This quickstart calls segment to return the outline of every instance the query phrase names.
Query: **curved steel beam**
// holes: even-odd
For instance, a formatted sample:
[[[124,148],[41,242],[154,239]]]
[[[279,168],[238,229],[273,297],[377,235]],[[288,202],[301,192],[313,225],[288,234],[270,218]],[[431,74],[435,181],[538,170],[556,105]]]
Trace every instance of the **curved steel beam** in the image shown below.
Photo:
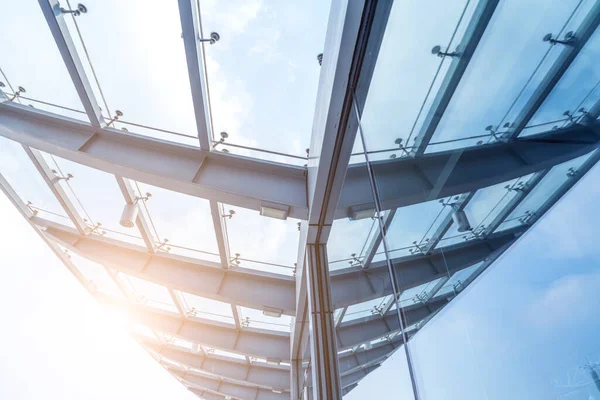
[[[117,270],[167,287],[200,296],[262,310],[266,306],[282,310],[285,315],[294,315],[294,293],[295,283],[293,277],[234,267],[224,270],[219,263],[213,263],[165,253],[148,253],[145,247],[136,246],[96,235],[80,236],[74,229],[56,224],[34,217],[33,222],[37,225],[46,228],[45,233],[52,240],[90,260]]]
[[[597,124],[589,127],[578,125],[507,142],[430,154],[415,158],[410,157],[372,162],[372,168],[377,180],[382,210],[393,209],[435,199],[469,192],[546,169],[588,153],[598,148],[600,141]],[[336,213],[336,218],[349,217],[354,209],[375,209],[366,170],[362,164],[349,166]],[[446,165],[450,162],[455,165],[447,178]],[[441,177],[445,183],[440,189],[435,186]],[[456,161],[457,150],[461,153]]]
[[[254,392],[249,391],[242,387],[233,387],[224,383],[220,388],[220,392],[209,389],[214,386],[214,382],[209,382],[202,380],[196,380],[193,382],[185,381],[194,387],[188,387],[188,389],[202,399],[207,400],[224,400],[232,398],[247,400],[289,400],[290,396],[289,393],[276,393],[271,391],[261,390],[254,390]],[[203,385],[206,385],[210,387],[205,387]]]
[[[283,314],[295,316],[295,282],[293,277],[234,267],[223,271],[219,263],[212,263],[166,253],[148,253],[146,248],[96,235],[82,236],[75,229],[54,223],[34,216],[31,220],[38,226],[45,228],[45,233],[49,238],[83,257],[121,272],[174,289],[200,296],[262,310],[266,306],[284,310]],[[403,290],[465,268],[487,258],[496,250],[511,242],[525,230],[527,226],[521,226],[483,239],[479,239],[450,246],[434,250],[430,255],[413,255],[393,260],[394,269],[399,279],[399,288]],[[392,293],[391,283],[385,262],[374,262],[368,269],[352,268],[334,271],[330,274],[333,305],[338,308],[385,296]]]
[[[289,217],[306,219],[308,215],[305,168],[217,152],[204,151],[194,147],[151,138],[110,128],[94,127],[87,123],[24,106],[13,104],[0,103],[0,135],[20,143],[105,172],[190,195],[259,211],[263,202],[269,202],[289,207]]]
[[[83,122],[18,105],[0,103],[0,135],[28,146],[110,173],[182,193],[256,210],[266,201],[289,207],[289,217],[304,219],[308,216],[306,189],[306,170],[303,168],[215,152],[208,152],[192,147],[145,137],[108,128],[99,128]],[[598,147],[597,125],[574,126],[508,142],[463,149],[455,166],[440,190],[436,190],[435,199],[468,192],[545,169],[587,153]],[[429,200],[436,183],[445,171],[445,166],[455,155],[453,150],[411,158],[377,161],[372,164],[378,181],[383,209],[392,209]],[[356,164],[348,168],[335,218],[349,217],[354,209],[374,208],[368,178],[364,165]]]
[[[191,342],[208,346],[243,355],[261,358],[271,358],[281,360],[289,359],[289,334],[281,332],[270,331],[248,328],[239,330],[232,325],[199,318],[185,319],[178,315],[154,308],[130,304],[118,298],[95,291],[94,296],[100,303],[126,310],[131,321],[141,324],[153,330],[184,339]]]
[[[208,373],[219,375],[241,384],[283,389],[289,390],[289,368],[282,366],[275,366],[267,364],[260,365],[242,360],[198,353],[182,348],[168,346],[158,342],[149,340],[144,337],[138,340],[146,349],[167,359],[185,366]]]
[[[439,278],[468,267],[489,257],[497,250],[511,244],[514,240],[526,230],[527,226],[520,226],[513,229],[504,231],[484,239],[477,239],[433,250],[430,254],[424,255],[420,254],[403,257],[392,260],[393,269],[398,281],[398,289],[402,291]],[[369,268],[364,269],[357,267],[332,271],[330,275],[332,296],[335,308],[339,308],[392,294],[392,287],[386,261],[371,263]]]

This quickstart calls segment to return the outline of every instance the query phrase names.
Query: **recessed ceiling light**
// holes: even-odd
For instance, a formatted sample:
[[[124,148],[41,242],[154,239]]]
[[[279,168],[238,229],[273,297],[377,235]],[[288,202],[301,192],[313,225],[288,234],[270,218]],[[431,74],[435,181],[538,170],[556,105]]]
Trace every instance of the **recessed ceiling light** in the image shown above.
[[[289,206],[286,206],[274,203],[268,202],[262,202],[261,204],[260,215],[282,220],[286,220],[289,212]]]

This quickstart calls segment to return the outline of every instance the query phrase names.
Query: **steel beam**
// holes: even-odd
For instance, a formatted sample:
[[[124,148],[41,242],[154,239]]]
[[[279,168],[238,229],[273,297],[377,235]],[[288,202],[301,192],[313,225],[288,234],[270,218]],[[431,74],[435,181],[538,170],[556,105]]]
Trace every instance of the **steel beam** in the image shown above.
[[[17,104],[0,103],[0,135],[20,143],[111,174],[194,196],[259,211],[262,203],[267,202],[289,207],[289,216],[293,218],[306,219],[308,215],[305,168],[217,152],[209,152],[190,146],[164,141],[110,128],[96,128],[86,123]]]
[[[524,129],[551,92],[585,45],[597,28],[600,23],[600,3],[596,3],[589,12],[585,19],[574,34],[575,41],[567,45],[557,45],[562,46],[562,51],[542,81],[537,87],[527,103],[516,118],[514,122],[514,126],[509,135],[509,139],[515,139]],[[549,45],[553,45],[549,41]]]
[[[600,142],[598,134],[598,125],[587,127],[580,125],[570,127],[515,140],[511,142],[494,144],[458,150],[462,153],[446,182],[435,198],[441,198],[465,193],[540,171],[585,154],[597,148]],[[377,180],[382,210],[387,210],[431,200],[431,193],[441,174],[445,173],[445,166],[456,153],[456,150],[431,154],[427,154],[421,157],[376,161],[372,163],[372,168]],[[362,165],[352,165],[348,170],[336,216],[340,218],[350,215],[352,208],[375,209],[370,189],[367,171]]]
[[[32,221],[46,230],[48,236],[72,251],[88,259],[121,272],[174,289],[201,296],[258,309],[268,306],[282,308],[284,314],[294,316],[294,291],[295,283],[293,277],[234,267],[225,271],[220,268],[220,264],[207,262],[166,253],[149,254],[145,248],[98,235],[82,236],[72,228],[32,216]],[[527,228],[522,226],[490,236],[486,239],[475,240],[444,247],[442,256],[441,249],[437,249],[426,255],[418,254],[392,259],[395,274],[403,278],[399,288],[403,290],[445,275],[449,271],[456,271],[467,267],[488,257],[494,250],[512,241]],[[369,269],[354,267],[330,272],[332,299],[336,309],[391,294],[391,284],[386,262],[372,262]]]
[[[398,290],[402,291],[439,278],[468,267],[488,258],[498,249],[513,242],[521,234],[525,231],[526,227],[519,227],[482,239],[478,239],[434,250],[429,254],[417,254],[392,260],[394,276],[398,278]],[[386,262],[372,263],[371,268],[366,270],[355,267],[331,272],[331,288],[335,309],[393,294],[392,285]]]
[[[272,391],[268,391],[263,389],[255,390],[249,390],[243,387],[238,387],[224,383],[219,386],[215,385],[216,382],[205,380],[195,379],[194,382],[187,382],[193,386],[187,388],[199,397],[206,400],[226,400],[232,398],[246,400],[289,400],[289,393],[276,393]],[[219,391],[214,390],[215,387],[219,387]],[[207,396],[207,393],[214,395],[212,396]]]
[[[208,151],[212,149],[212,130],[210,106],[208,95],[208,88],[204,57],[204,44],[199,40],[202,35],[202,30],[199,18],[198,0],[179,0],[178,4],[188,71],[195,116],[197,131],[201,149]]]
[[[438,125],[460,82],[496,8],[498,4],[499,0],[483,0],[478,2],[477,6],[466,29],[461,42],[457,47],[458,57],[453,57],[447,72],[419,132],[415,138],[414,148],[410,153],[414,156],[419,156],[423,155]]]
[[[302,373],[306,354],[305,343],[310,343],[312,372],[312,398],[332,400],[341,399],[341,389],[337,372],[337,353],[331,332],[334,328],[328,280],[328,268],[326,262],[326,245],[345,177],[356,136],[358,121],[353,111],[354,89],[362,81],[370,80],[370,73],[365,73],[364,59],[367,53],[374,59],[380,44],[379,31],[385,30],[385,23],[373,24],[376,9],[389,9],[391,3],[383,1],[379,7],[377,2],[359,0],[355,1],[334,1],[331,8],[320,79],[308,161],[307,194],[309,209],[308,221],[303,223],[297,261],[298,273],[296,296],[296,318],[292,333],[292,363],[296,364],[292,370],[292,398],[296,400],[302,397],[304,377]],[[310,341],[304,340],[310,328]]]
[[[174,289],[204,297],[262,310],[266,306],[282,309],[285,315],[294,315],[294,279],[291,277],[236,267],[224,271],[218,263],[206,262],[190,258],[164,253],[149,254],[145,248],[129,244],[97,235],[81,236],[74,229],[35,217],[34,222],[39,226],[44,228],[48,237],[81,256],[124,273]]]
[[[32,162],[36,169],[43,179],[53,194],[56,199],[80,234],[85,235],[89,232],[89,228],[85,223],[63,188],[60,183],[61,178],[56,174],[46,162],[42,155],[38,150],[32,149],[26,146],[22,146],[25,152]]]
[[[349,393],[355,388],[358,386],[358,383],[354,383],[354,384],[348,386],[342,389],[342,396],[345,396]]]
[[[101,303],[127,311],[131,320],[139,323],[153,330],[184,339],[196,343],[240,354],[261,358],[272,358],[282,360],[287,360],[289,356],[289,334],[283,332],[267,331],[259,329],[247,328],[239,330],[232,325],[199,318],[189,319],[182,319],[179,315],[139,305],[133,305],[112,296],[95,291],[94,296]]]
[[[105,126],[105,122],[102,115],[100,108],[94,97],[94,93],[86,75],[85,70],[76,50],[65,20],[65,15],[61,10],[61,6],[58,0],[38,0],[42,11],[48,25],[72,80],[81,102],[90,120],[92,126],[99,127]]]
[[[215,152],[206,152],[187,146],[161,141],[107,128],[94,128],[84,123],[19,105],[1,103],[0,108],[0,135],[34,148],[110,173],[187,194],[260,211],[261,202],[266,201],[289,206],[291,217],[303,219],[308,218],[305,172],[303,168],[257,160]],[[578,125],[513,141],[465,149],[443,188],[436,197],[440,198],[464,193],[546,169],[597,148],[596,124],[588,126]],[[447,151],[416,158],[375,161],[373,168],[380,184],[383,209],[391,209],[424,201],[430,198],[431,191],[454,152]],[[374,208],[364,164],[349,166],[335,218],[349,217],[351,207]],[[405,184],[397,185],[400,180]]]
[[[289,368],[282,366],[276,366],[265,364],[248,363],[242,360],[213,355],[200,354],[186,349],[168,346],[145,339],[139,339],[142,345],[150,351],[163,357],[168,360],[181,364],[188,368],[222,376],[229,380],[242,384],[289,390]]]
[[[165,366],[169,372],[177,378],[191,386],[207,389],[228,396],[233,396],[244,399],[254,399],[257,395],[261,397],[261,392],[268,392],[278,394],[278,398],[285,394],[285,390],[278,388],[261,387],[256,385],[242,384],[231,381],[224,377],[218,376],[214,374],[200,371],[188,370],[181,368],[172,366],[167,364]],[[289,399],[289,392],[286,397]],[[262,396],[264,399],[264,394]]]
[[[341,382],[342,388],[345,388],[357,383],[369,374],[379,368],[381,364],[377,364],[372,366],[361,369],[349,374],[342,377]]]
[[[330,294],[326,245],[310,244],[307,247],[307,266],[305,270],[307,281],[309,285],[308,292],[308,302],[311,348],[311,376],[314,397],[331,400],[341,399],[341,386],[337,355],[337,347],[339,343],[335,337],[336,330],[333,315],[334,310]]]

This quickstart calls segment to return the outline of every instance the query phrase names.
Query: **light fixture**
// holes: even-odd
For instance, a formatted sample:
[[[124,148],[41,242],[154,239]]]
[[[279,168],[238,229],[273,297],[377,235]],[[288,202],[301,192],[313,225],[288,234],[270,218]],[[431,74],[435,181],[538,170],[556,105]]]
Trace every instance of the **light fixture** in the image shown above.
[[[364,344],[364,349],[367,350],[371,350],[373,346],[372,343],[373,342],[368,342]]]
[[[268,202],[262,202],[261,204],[260,215],[273,218],[282,220],[286,220],[288,216],[289,210],[289,206],[286,206],[274,203]]]
[[[283,394],[283,389],[276,388],[272,388],[272,392],[278,394]]]
[[[469,231],[472,229],[469,222],[465,212],[464,210],[455,209],[452,214],[452,217],[453,221],[457,226],[457,231],[460,232],[464,232]]]
[[[280,365],[281,361],[280,359],[271,357],[267,357],[266,359],[266,363],[272,365]]]
[[[131,228],[135,226],[135,222],[136,222],[139,210],[137,204],[139,200],[147,201],[152,195],[150,193],[146,193],[145,197],[136,197],[132,203],[125,204],[121,217],[120,221],[120,225],[127,228]]]
[[[264,306],[263,310],[263,314],[266,316],[277,318],[280,318],[282,314],[283,310],[281,309],[276,308],[267,306]]]
[[[350,220],[359,220],[369,218],[374,218],[377,211],[373,208],[367,208],[356,206],[350,208],[350,217],[349,215]]]

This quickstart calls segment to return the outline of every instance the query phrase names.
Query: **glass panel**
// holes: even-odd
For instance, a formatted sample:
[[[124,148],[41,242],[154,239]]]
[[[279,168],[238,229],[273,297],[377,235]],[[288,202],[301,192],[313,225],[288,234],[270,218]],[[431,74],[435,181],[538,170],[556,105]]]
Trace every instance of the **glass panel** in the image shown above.
[[[307,157],[300,156],[305,150],[300,149],[301,146],[296,146],[290,154],[265,150],[261,150],[250,148],[247,146],[224,143],[219,143],[215,145],[215,150],[223,152],[248,157],[268,160],[279,163],[301,166],[307,166]]]
[[[152,196],[146,201],[142,205],[148,215],[151,228],[158,239],[157,246],[174,254],[187,256],[215,262],[220,262],[217,243],[213,225],[209,201],[204,199],[168,190],[139,182],[134,182],[134,186],[137,196],[145,196],[148,192]]]
[[[242,319],[241,322],[244,327],[256,328],[286,332],[290,332],[292,316],[282,315],[279,317],[268,316],[263,313],[263,311],[239,306]]]
[[[245,360],[245,357],[241,355],[217,349],[211,348],[206,348],[206,352],[209,354],[213,354],[226,357],[238,359],[243,360]]]
[[[391,11],[373,74],[361,121],[366,137],[366,144],[370,161],[389,158],[393,155],[400,157],[407,154],[399,145],[409,146],[421,127],[451,62],[451,57],[440,58],[431,54],[431,48],[437,45],[443,46],[444,51],[453,51],[460,42],[478,1],[455,0],[444,2],[443,8],[436,0],[416,1],[394,2]]]
[[[194,351],[198,348],[198,345],[186,340],[182,339],[160,332],[155,332],[155,335],[159,337],[165,344],[171,345]]]
[[[74,226],[50,189],[29,158],[22,146],[18,143],[0,136],[0,172],[20,198],[24,202],[35,212],[42,218],[73,227]]]
[[[401,296],[399,298],[399,302],[401,307],[405,307],[416,304],[424,303],[430,299],[434,293],[433,292],[436,287],[440,281],[444,278],[439,278],[434,280],[406,290],[402,292]],[[396,309],[397,305],[393,305],[392,309]]]
[[[500,131],[505,123],[512,124],[562,50],[559,46],[552,46],[541,39],[549,33],[562,38],[564,33],[570,30],[575,30],[589,9],[589,4],[578,7],[582,2],[578,0],[569,0],[558,2],[537,2],[535,6],[529,3],[518,0],[507,0],[499,4],[458,87],[456,92],[449,104],[431,141],[432,145],[427,148],[427,152],[436,152],[450,149],[475,145],[479,142],[486,143],[494,139],[487,127]],[[487,135],[487,137],[467,139],[478,135]],[[510,55],[505,57],[499,54]]]
[[[471,227],[471,232],[458,232],[458,226],[453,223],[436,248],[445,247],[460,242],[474,239],[479,235],[487,231],[489,225],[505,208],[517,194],[519,189],[530,179],[532,175],[527,176],[508,181],[481,189],[479,189],[468,203],[464,209]]]
[[[98,264],[67,250],[66,253],[71,261],[79,271],[86,279],[86,283],[90,289],[113,296],[125,299],[125,296],[119,287],[110,276],[108,270],[103,267],[102,265]]]
[[[399,347],[396,351],[392,353],[386,358],[374,358],[369,351],[357,351],[350,357],[340,359],[340,369],[343,371],[349,368],[356,363],[356,359],[360,360],[363,364],[376,366],[381,365],[375,372],[371,373],[361,380],[358,385],[347,394],[344,398],[346,400],[358,400],[387,398],[396,399],[411,400],[415,399],[412,387],[406,354],[403,348]],[[347,382],[348,378],[342,377],[342,383]],[[355,369],[350,369],[350,371],[355,371]]]
[[[45,153],[42,154],[47,164],[62,176],[73,175],[66,183],[65,191],[81,216],[89,226],[94,229],[94,233],[146,247],[137,228],[125,228],[119,223],[125,202],[114,175]]]
[[[143,325],[139,324],[130,324],[129,329],[130,334],[131,334],[137,339],[145,339],[156,340],[157,338],[153,330]]]
[[[119,119],[155,128],[160,128],[195,137],[197,134],[181,28],[179,10],[176,3],[170,3],[159,6],[149,6],[144,0],[86,0],[88,13],[80,17],[65,19],[91,82],[95,81],[88,61],[91,61],[106,101],[102,101],[101,93],[94,83],[95,94],[103,109],[103,115],[110,121],[118,109],[124,113]],[[148,136],[198,146],[198,140],[142,127],[117,122],[112,125],[118,129],[125,127],[133,132]],[[76,29],[80,32],[89,56],[88,60]]]
[[[373,238],[379,235],[379,227],[376,219],[367,218],[358,220],[351,220],[348,218],[334,220],[332,227],[332,231],[327,245],[328,249],[329,267],[330,271],[361,265],[361,263],[369,250],[369,246]]]
[[[458,271],[451,276],[451,278],[446,281],[437,293],[434,294],[434,298],[437,297],[443,297],[452,294],[456,295],[464,289],[474,277],[484,262],[480,262],[476,264]]]
[[[187,293],[181,292],[187,312],[190,316],[199,318],[212,320],[231,324],[235,324],[235,321],[232,312],[231,304],[215,300],[201,297]]]
[[[595,168],[526,234],[472,285],[420,330],[409,343],[421,399],[537,399],[586,400],[600,398],[599,371],[600,354],[597,342],[600,326],[598,315],[600,274],[597,238],[600,233],[600,214],[596,205],[600,199],[597,183],[600,178],[600,170]]]
[[[530,218],[535,216],[538,209],[543,206],[550,197],[565,183],[576,176],[576,170],[592,156],[593,152],[588,154],[566,162],[552,168],[503,222],[496,230],[496,232],[512,228],[527,222]]]
[[[357,319],[374,315],[382,315],[384,306],[394,297],[391,295],[380,298],[374,299],[364,302],[352,305],[348,307],[342,321],[343,322],[351,321]]]
[[[299,237],[298,220],[290,218],[282,220],[261,216],[257,211],[241,208],[234,208],[228,205],[223,205],[228,215],[232,209],[235,214],[230,218],[225,218],[231,255],[236,258],[233,262],[241,267],[281,274],[292,275],[296,261]]]
[[[121,282],[123,282],[137,301],[145,305],[176,313],[178,312],[177,308],[172,299],[167,288],[158,284],[121,273],[117,274]]]
[[[67,70],[38,3],[33,1],[11,1],[3,3],[3,13],[11,18],[4,18],[0,28],[0,47],[4,56],[0,65],[0,79],[6,86],[1,89],[11,97],[17,91],[19,86],[23,87],[26,91],[14,101],[26,105],[32,104],[36,108],[82,120],[89,121],[77,94]],[[32,99],[67,107],[78,111],[69,110],[41,103]],[[40,61],[44,61],[41,69]]]
[[[219,32],[221,39],[214,46],[205,46],[213,124],[215,135],[223,131],[229,134],[228,143],[272,150],[304,157],[311,134],[320,69],[316,56],[323,51],[329,6],[328,2],[312,0],[299,3],[280,1],[259,2],[210,0],[199,3],[204,36],[208,36],[212,31]],[[256,153],[257,157],[276,161],[280,157],[264,153]],[[241,150],[229,148],[233,153],[244,154]]]
[[[587,42],[571,65],[543,104],[528,124],[528,128],[523,131],[520,136],[526,136],[553,129],[554,126],[563,127],[583,116],[585,111],[589,110],[594,104],[600,100],[600,73],[596,67],[600,57],[600,30],[597,30]]]
[[[386,236],[389,251],[389,255],[392,259],[412,254],[418,250],[417,246],[426,246],[428,242],[444,220],[450,213],[452,208],[443,204],[447,203],[447,199],[441,200],[434,200],[405,207],[398,208]],[[383,243],[378,252],[383,252]],[[383,255],[376,257],[376,259],[383,258]]]

